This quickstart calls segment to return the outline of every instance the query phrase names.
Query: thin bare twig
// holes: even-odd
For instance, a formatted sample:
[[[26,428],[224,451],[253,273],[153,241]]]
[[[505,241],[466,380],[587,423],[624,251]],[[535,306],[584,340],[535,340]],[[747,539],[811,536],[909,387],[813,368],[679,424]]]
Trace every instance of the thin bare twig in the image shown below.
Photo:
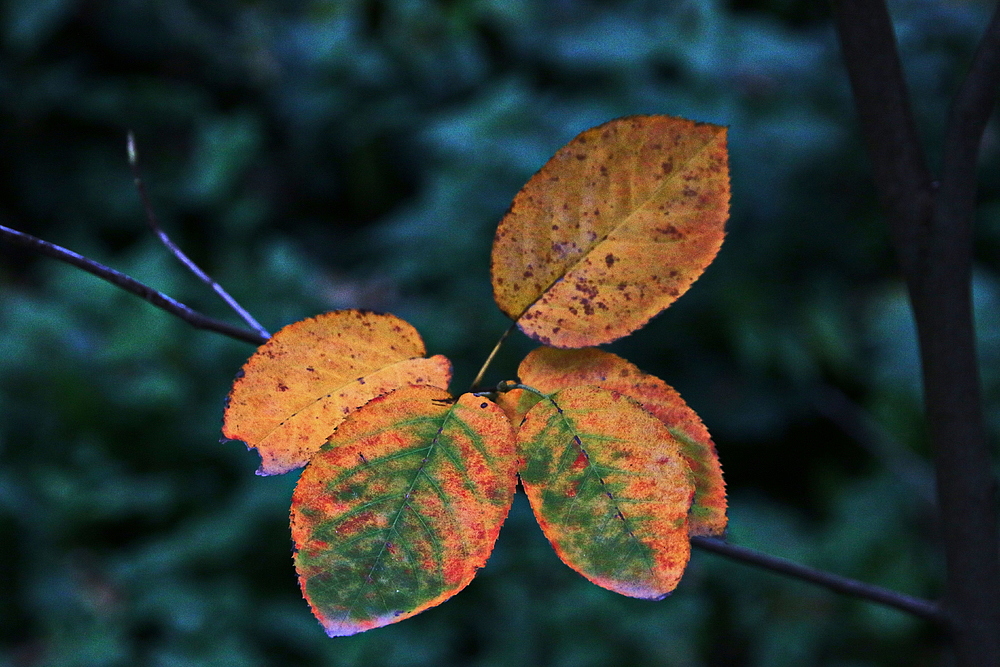
[[[132,171],[136,188],[146,213],[148,225],[153,232],[175,257],[198,278],[212,289],[249,326],[265,339],[270,338],[270,333],[222,287],[206,273],[177,246],[162,229],[153,209],[141,176],[134,135],[130,130],[127,134],[127,147],[130,166]]]
[[[257,332],[237,327],[202,314],[168,296],[157,291],[127,275],[67,249],[22,232],[0,225],[0,239],[67,263],[81,269],[142,298],[165,311],[178,317],[196,328],[217,332],[235,339],[259,345],[267,341],[268,337]]]
[[[746,564],[752,565],[794,578],[822,586],[835,592],[855,597],[901,610],[937,624],[944,624],[947,619],[940,607],[933,602],[809,567],[781,558],[765,554],[752,549],[730,544],[720,539],[696,536],[691,538],[692,545]]]

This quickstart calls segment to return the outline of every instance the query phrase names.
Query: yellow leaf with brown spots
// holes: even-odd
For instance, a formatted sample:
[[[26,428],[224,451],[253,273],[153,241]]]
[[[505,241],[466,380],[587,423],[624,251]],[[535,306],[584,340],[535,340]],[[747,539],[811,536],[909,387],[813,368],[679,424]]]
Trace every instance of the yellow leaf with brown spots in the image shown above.
[[[597,349],[561,350],[542,347],[534,349],[521,363],[518,372],[521,382],[547,394],[578,385],[594,385],[621,393],[635,400],[662,422],[679,445],[681,454],[690,468],[695,486],[694,498],[688,518],[688,530],[691,535],[723,535],[727,524],[725,483],[715,446],[706,427],[676,391],[661,379],[643,372],[633,364],[616,355]]]
[[[260,475],[280,474],[303,466],[317,452],[347,415],[376,397],[408,385],[426,385],[447,388],[451,377],[451,363],[441,355],[424,359],[425,347],[417,331],[408,323],[392,315],[356,310],[331,312],[288,325],[258,349],[243,367],[230,392],[224,418],[223,432],[226,437],[244,441],[261,455]]]
[[[633,116],[617,119],[583,132],[555,154],[515,197],[510,210],[498,226],[492,252],[492,280],[495,300],[502,311],[515,320],[524,333],[545,344],[562,348],[578,348],[606,343],[636,331],[685,292],[714,258],[722,242],[730,197],[725,127],[666,116]]]

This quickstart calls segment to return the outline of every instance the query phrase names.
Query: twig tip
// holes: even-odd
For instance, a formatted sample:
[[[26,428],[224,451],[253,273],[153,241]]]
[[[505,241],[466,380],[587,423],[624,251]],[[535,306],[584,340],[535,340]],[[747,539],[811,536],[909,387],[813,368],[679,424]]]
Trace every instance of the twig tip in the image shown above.
[[[134,167],[137,163],[137,152],[136,150],[134,133],[129,129],[127,132],[127,151],[130,165]]]

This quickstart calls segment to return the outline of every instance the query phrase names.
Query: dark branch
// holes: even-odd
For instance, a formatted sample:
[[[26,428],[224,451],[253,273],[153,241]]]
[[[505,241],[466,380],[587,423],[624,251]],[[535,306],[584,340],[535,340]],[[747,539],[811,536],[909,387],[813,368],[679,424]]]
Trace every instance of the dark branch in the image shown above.
[[[222,287],[206,273],[177,246],[161,228],[150,201],[140,171],[133,132],[127,134],[127,144],[129,160],[133,174],[135,185],[146,214],[148,225],[152,231],[175,257],[198,278],[212,289],[249,326],[265,339],[270,338],[270,333]]]
[[[941,185],[936,197],[932,227],[924,240],[928,261],[910,289],[919,334],[929,428],[934,444],[941,523],[948,573],[944,604],[955,621],[953,636],[961,665],[1000,664],[1000,532],[998,528],[998,487],[983,414],[972,305],[971,280],[979,146],[1000,85],[1000,18],[995,11],[951,108],[944,144]]]
[[[945,140],[940,193],[936,197],[937,209],[935,239],[939,241],[950,239],[946,261],[970,263],[971,259],[972,228],[976,201],[978,155],[983,133],[994,106],[1000,79],[1000,7],[998,5],[979,44],[969,71],[951,105]]]
[[[983,416],[971,298],[971,270],[979,145],[1000,81],[1000,20],[995,13],[977,51],[969,73],[953,103],[945,139],[942,177],[938,188],[932,184],[913,125],[891,22],[883,0],[840,0],[834,3],[838,31],[880,197],[888,214],[894,245],[907,283],[919,337],[927,422],[934,449],[940,522],[947,564],[947,586],[943,602],[960,666],[1000,665],[1000,540],[997,523],[997,487]]]
[[[908,223],[917,220],[929,224],[932,208],[933,178],[927,166],[912,114],[907,88],[898,54],[892,23],[884,2],[877,0],[834,0],[833,7],[843,57],[852,87],[862,132],[873,167],[874,177],[882,205],[888,214],[894,245],[907,250],[899,255],[905,273],[910,276],[917,272],[917,264],[920,255],[919,228]]]
[[[754,565],[781,574],[819,585],[836,592],[895,608],[939,624],[944,624],[947,619],[937,604],[929,601],[812,568],[781,558],[768,555],[751,549],[730,544],[722,540],[705,537],[691,537],[692,545],[746,564]]]
[[[13,229],[0,225],[0,239],[13,244],[62,261],[88,272],[112,284],[136,295],[156,306],[178,317],[196,328],[217,332],[245,342],[260,345],[269,339],[256,332],[234,326],[222,321],[206,316],[175,300],[153,289],[131,277],[62,247]]]

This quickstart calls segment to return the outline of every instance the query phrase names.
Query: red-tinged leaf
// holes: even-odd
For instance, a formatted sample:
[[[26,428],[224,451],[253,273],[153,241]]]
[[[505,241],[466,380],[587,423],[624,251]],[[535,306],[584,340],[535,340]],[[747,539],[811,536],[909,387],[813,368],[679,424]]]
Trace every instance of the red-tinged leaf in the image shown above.
[[[532,392],[517,388],[507,391],[498,393],[496,399],[496,403],[503,409],[515,431],[518,429],[522,420],[527,413],[540,399],[539,395]]]
[[[630,397],[590,385],[567,388],[542,400],[527,413],[518,432],[521,480],[539,524],[562,560],[595,584],[631,597],[658,599],[670,593],[676,586],[686,566],[690,552],[687,519],[694,488],[677,443],[665,426]]]
[[[425,347],[417,331],[408,323],[392,315],[354,310],[327,313],[286,326],[260,347],[244,366],[230,393],[224,418],[223,432],[226,437],[244,441],[261,455],[260,475],[280,474],[303,466],[323,444],[347,415],[373,398],[405,386],[420,384],[447,388],[451,375],[451,363],[441,355],[423,359]]]
[[[493,296],[501,310],[515,320],[524,333],[545,344],[563,348],[579,348],[609,342],[633,332],[683,294],[713,260],[723,240],[729,201],[728,159],[725,128],[667,116],[635,116],[618,119],[581,133],[555,155],[520,191],[497,228],[492,255]]]
[[[588,384],[600,386],[626,395],[634,399],[666,425],[679,444],[681,453],[691,470],[696,492],[688,519],[689,534],[718,536],[723,534],[727,524],[725,483],[716,449],[707,429],[700,419],[675,390],[658,377],[644,373],[633,364],[618,356],[598,349],[561,350],[541,346],[528,354],[517,371],[522,382],[545,393],[552,393],[571,386]]]
[[[487,560],[511,504],[516,483],[516,456],[513,432],[501,408],[486,399],[467,394],[455,401],[444,390],[428,387],[408,387],[373,400],[342,422],[327,446],[312,459],[301,476],[293,496],[291,524],[296,551],[295,562],[304,595],[330,637],[349,635],[399,621],[444,601],[466,586]]]

